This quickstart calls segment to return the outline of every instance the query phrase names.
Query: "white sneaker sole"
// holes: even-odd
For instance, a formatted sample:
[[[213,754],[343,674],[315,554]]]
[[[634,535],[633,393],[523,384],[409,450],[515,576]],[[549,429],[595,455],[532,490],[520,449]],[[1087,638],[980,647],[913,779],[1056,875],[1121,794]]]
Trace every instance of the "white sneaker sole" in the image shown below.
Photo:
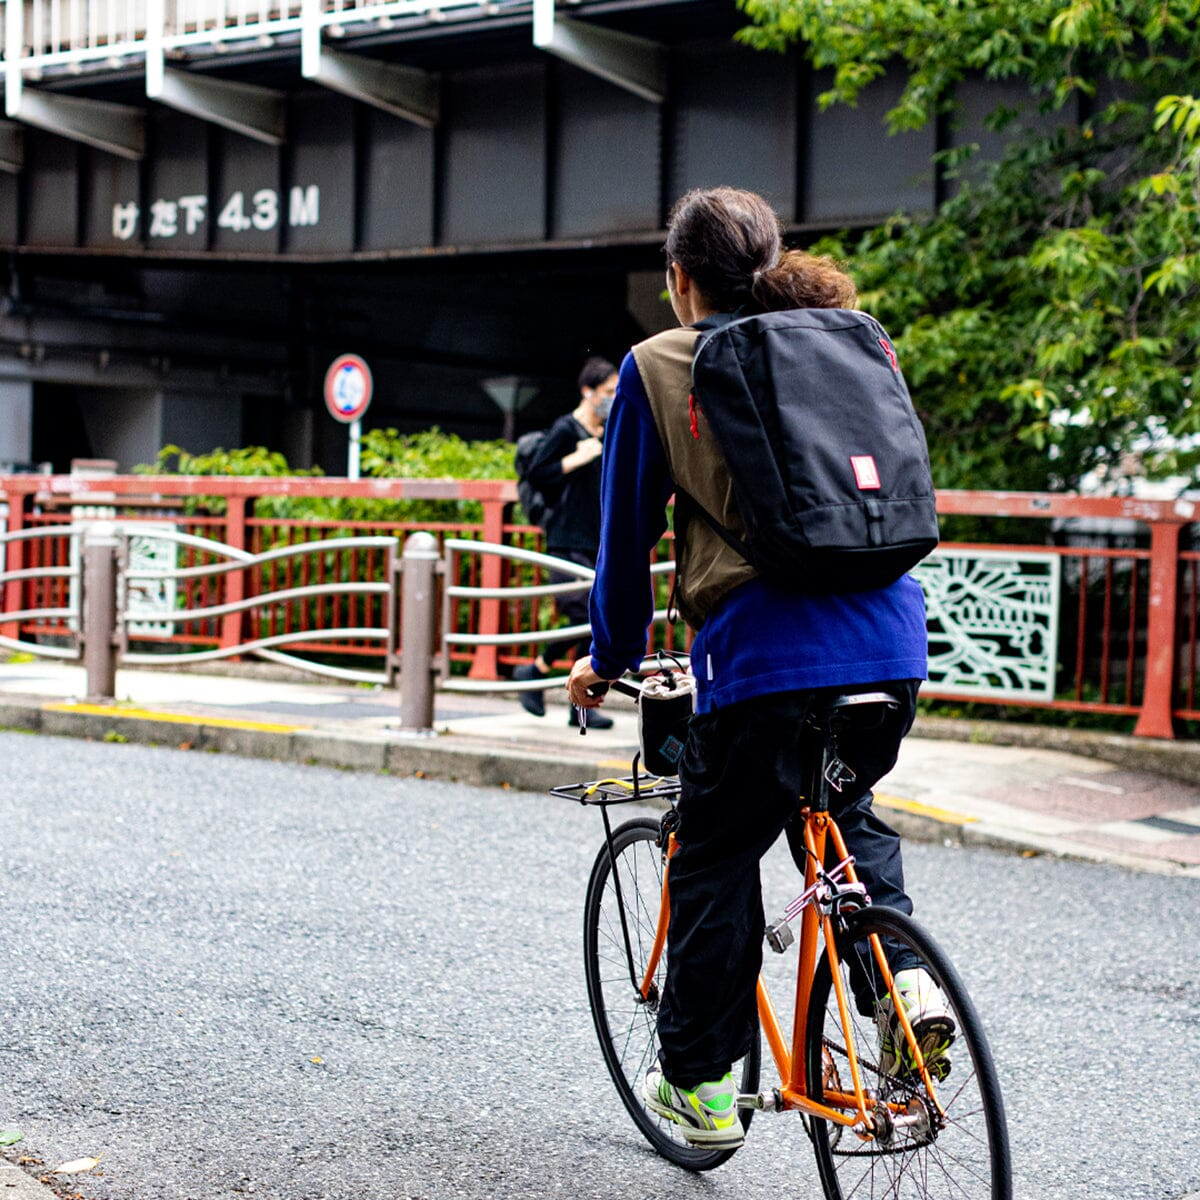
[[[730,1129],[716,1130],[702,1130],[693,1126],[682,1116],[673,1109],[662,1104],[656,1095],[652,1095],[643,1090],[642,1099],[647,1109],[657,1115],[678,1125],[685,1140],[691,1145],[708,1149],[736,1149],[744,1144],[744,1131],[739,1118]]]

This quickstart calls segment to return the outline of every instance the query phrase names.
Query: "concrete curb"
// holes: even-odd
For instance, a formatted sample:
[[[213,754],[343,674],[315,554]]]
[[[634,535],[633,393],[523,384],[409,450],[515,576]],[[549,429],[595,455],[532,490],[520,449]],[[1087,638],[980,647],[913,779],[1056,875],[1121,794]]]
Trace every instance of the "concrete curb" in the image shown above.
[[[56,1194],[50,1187],[41,1183],[24,1169],[8,1159],[4,1154],[0,1154],[0,1199],[5,1200],[56,1200]]]
[[[301,764],[429,777],[475,785],[544,791],[577,774],[579,778],[596,778],[612,772],[599,758],[573,757],[565,762],[561,755],[497,746],[472,747],[438,737],[415,737],[293,728],[283,732],[229,723],[185,719],[123,714],[118,705],[110,713],[72,712],[68,706],[31,699],[24,701],[0,700],[0,729],[231,754]]]
[[[113,705],[111,713],[73,712],[52,697],[29,697],[22,700],[0,699],[0,728],[115,741],[114,735],[142,744],[172,745],[205,750],[355,769],[436,773],[441,777],[495,786],[504,783],[538,790],[562,781],[563,760],[558,756],[502,747],[479,750],[458,745],[448,746],[439,738],[405,738],[311,729],[297,726],[281,733],[196,717],[190,721],[168,713],[161,722],[148,715],[124,716],[120,705]],[[975,721],[924,716],[917,717],[911,736],[946,741],[1055,750],[1097,759],[1131,770],[1144,771],[1200,787],[1200,742],[1165,742],[1122,735],[1001,721]],[[588,759],[571,757],[586,769]],[[452,762],[463,764],[446,775]]]

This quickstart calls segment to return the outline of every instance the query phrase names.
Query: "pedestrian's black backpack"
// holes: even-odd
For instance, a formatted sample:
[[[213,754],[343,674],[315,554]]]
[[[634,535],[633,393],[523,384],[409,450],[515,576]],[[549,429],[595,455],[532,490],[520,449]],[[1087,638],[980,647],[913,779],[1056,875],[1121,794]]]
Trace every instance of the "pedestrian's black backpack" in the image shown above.
[[[553,509],[547,499],[528,477],[528,473],[536,460],[547,431],[533,431],[524,434],[517,440],[514,459],[514,465],[518,478],[517,488],[519,501],[528,521],[544,529]]]
[[[693,362],[693,398],[716,438],[731,473],[735,506],[747,529],[743,540],[687,496],[685,508],[701,516],[768,581],[792,590],[835,593],[861,591],[888,586],[928,554],[939,542],[934,492],[925,439],[889,338],[877,320],[864,313],[839,309],[795,309],[733,319],[699,338]]]

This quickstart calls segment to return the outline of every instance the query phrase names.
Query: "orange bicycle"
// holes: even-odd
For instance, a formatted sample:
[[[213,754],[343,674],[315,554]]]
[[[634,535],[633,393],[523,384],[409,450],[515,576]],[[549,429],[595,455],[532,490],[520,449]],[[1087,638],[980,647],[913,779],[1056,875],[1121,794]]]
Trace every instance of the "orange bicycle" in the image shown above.
[[[798,1113],[815,1151],[821,1184],[828,1199],[1011,1198],[1011,1168],[1006,1121],[998,1078],[978,1015],[951,961],[916,921],[899,911],[870,904],[829,806],[829,794],[853,776],[837,756],[837,735],[852,724],[866,730],[895,699],[883,692],[839,696],[811,718],[804,735],[812,739],[812,774],[800,814],[805,855],[804,889],[765,933],[770,949],[783,954],[797,940],[792,926],[799,924],[796,998],[790,1041],[760,976],[757,995],[760,1026],[778,1071],[778,1086],[760,1090],[761,1038],[734,1069],[741,1120],[747,1130],[755,1113]],[[659,1155],[695,1172],[714,1168],[737,1151],[689,1145],[680,1127],[644,1107],[641,1081],[657,1059],[656,1013],[666,971],[670,859],[679,845],[674,832],[679,781],[640,776],[635,756],[632,777],[556,787],[552,793],[600,807],[606,836],[591,873],[585,907],[584,950],[589,1001],[605,1062],[627,1111]],[[956,1029],[950,1052],[926,1058],[898,996],[891,966],[900,956],[919,961],[938,986]],[[612,829],[607,808],[634,800],[671,802],[661,820],[641,816]],[[881,1022],[855,1005],[865,979],[878,1003],[890,1000],[890,1021]],[[881,1041],[894,1038],[885,1056]]]

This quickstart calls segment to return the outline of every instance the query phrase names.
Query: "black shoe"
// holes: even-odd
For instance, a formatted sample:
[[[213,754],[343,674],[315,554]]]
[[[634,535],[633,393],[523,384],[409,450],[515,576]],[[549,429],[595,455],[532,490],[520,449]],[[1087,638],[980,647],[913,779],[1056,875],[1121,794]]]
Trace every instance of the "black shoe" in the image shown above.
[[[614,723],[613,719],[601,713],[596,708],[588,709],[587,722],[587,729],[604,730],[611,729]],[[580,724],[578,710],[575,706],[571,704],[568,721],[569,727],[579,727]]]
[[[540,690],[523,690],[518,693],[518,698],[524,710],[536,717],[543,717],[545,713],[545,703],[544,692]],[[513,681],[524,681],[544,678],[543,673],[538,670],[535,664],[530,663],[521,665],[515,668],[512,675]]]

